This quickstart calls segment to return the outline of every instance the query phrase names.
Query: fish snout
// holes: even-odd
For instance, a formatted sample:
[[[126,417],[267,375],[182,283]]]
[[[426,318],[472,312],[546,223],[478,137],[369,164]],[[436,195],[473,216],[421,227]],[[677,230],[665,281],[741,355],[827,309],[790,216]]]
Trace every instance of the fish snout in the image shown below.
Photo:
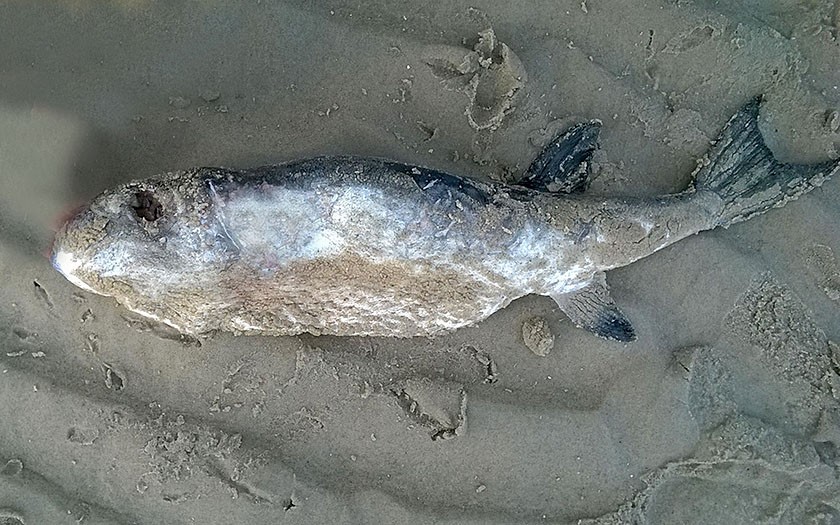
[[[56,233],[49,254],[51,265],[73,284],[87,291],[99,293],[86,283],[82,276],[86,262],[90,256],[92,246],[101,239],[104,233],[97,215],[91,211],[89,207],[78,207]]]

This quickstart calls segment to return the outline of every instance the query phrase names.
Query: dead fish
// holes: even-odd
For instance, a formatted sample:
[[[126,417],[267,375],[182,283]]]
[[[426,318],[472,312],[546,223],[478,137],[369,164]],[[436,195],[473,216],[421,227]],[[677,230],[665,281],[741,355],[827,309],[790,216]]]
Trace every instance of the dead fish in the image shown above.
[[[575,324],[602,337],[624,342],[636,339],[632,325],[610,297],[604,272],[633,262],[700,231],[737,223],[784,203],[814,188],[840,169],[838,160],[808,166],[779,163],[765,144],[757,124],[760,100],[756,98],[730,119],[685,192],[642,199],[587,196],[590,158],[597,145],[600,122],[578,124],[547,145],[517,185],[489,183],[381,159],[349,157],[323,157],[246,170],[202,168],[157,176],[105,191],[61,229],[54,244],[52,265],[80,288],[111,297],[128,309],[193,335],[219,330],[248,334],[290,335],[303,333],[363,336],[431,336],[479,322],[525,294],[550,295]]]

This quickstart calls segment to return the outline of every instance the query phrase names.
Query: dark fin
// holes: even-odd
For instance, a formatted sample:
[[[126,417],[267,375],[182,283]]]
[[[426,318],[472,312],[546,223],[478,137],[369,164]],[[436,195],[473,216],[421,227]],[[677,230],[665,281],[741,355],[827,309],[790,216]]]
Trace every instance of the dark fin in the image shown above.
[[[707,160],[695,175],[695,186],[697,190],[710,190],[723,199],[723,208],[717,225],[725,227],[748,219],[775,207],[779,207],[819,186],[840,169],[840,159],[816,164],[785,164],[776,160],[772,152],[765,143],[758,126],[758,119],[761,97],[756,97],[729,120],[715,144],[707,155]]]
[[[584,191],[590,184],[590,161],[594,151],[599,147],[598,140],[601,124],[599,120],[576,124],[548,144],[532,163],[518,184],[533,190],[555,193],[578,193]]]
[[[604,273],[599,273],[589,285],[575,292],[551,295],[560,308],[576,326],[587,330],[602,338],[623,342],[630,342],[636,340],[636,335],[631,323],[618,308],[610,295]]]

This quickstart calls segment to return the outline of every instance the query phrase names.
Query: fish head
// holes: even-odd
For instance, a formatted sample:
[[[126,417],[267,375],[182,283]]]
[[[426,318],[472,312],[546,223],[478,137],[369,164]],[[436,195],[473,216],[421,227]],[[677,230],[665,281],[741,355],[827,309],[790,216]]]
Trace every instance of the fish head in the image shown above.
[[[129,183],[102,193],[68,220],[57,233],[53,246],[51,258],[52,265],[76,286],[97,294],[116,297],[126,304],[162,303],[169,293],[194,282],[219,262],[214,254],[214,229],[207,219],[210,199],[199,181],[189,173],[180,172]]]

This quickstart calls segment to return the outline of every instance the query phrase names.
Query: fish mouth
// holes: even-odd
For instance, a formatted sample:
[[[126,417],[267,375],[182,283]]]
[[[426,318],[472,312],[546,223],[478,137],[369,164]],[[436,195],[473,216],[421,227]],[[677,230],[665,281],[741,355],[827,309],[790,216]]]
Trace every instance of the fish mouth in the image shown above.
[[[91,287],[80,278],[76,272],[82,266],[82,262],[71,253],[60,249],[55,249],[54,245],[50,260],[53,267],[69,281],[76,286],[86,291],[99,295],[105,295]]]

